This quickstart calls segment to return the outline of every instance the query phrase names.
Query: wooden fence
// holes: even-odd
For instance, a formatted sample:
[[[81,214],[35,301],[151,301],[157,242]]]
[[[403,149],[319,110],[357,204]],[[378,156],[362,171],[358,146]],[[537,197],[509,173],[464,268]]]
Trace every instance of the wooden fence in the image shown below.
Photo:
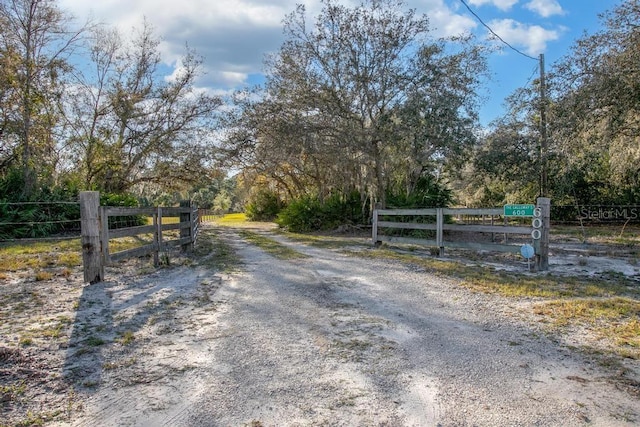
[[[189,206],[177,207],[157,207],[135,208],[99,206],[99,192],[81,192],[80,197],[84,280],[90,284],[104,280],[104,267],[125,259],[153,254],[154,266],[159,266],[159,254],[173,247],[180,246],[183,251],[191,248],[197,237],[199,224],[197,208]],[[125,237],[134,237],[145,243],[140,246],[115,252],[111,251],[111,240]],[[135,225],[115,228],[109,225],[117,222],[117,218],[130,218],[148,217],[152,218],[152,224]],[[177,230],[173,237],[168,232],[172,230]],[[174,220],[165,221],[168,217]],[[145,235],[147,239],[140,237]]]
[[[479,250],[520,253],[522,243],[513,245],[508,243],[510,235],[518,235],[532,241],[535,252],[537,269],[542,270],[548,270],[548,250],[550,215],[550,201],[546,198],[539,198],[536,211],[537,215],[533,219],[531,226],[511,225],[505,216],[503,208],[480,209],[462,208],[402,209],[374,209],[373,217],[372,238],[375,245],[381,242],[410,244],[435,247],[441,256],[444,252],[445,247]],[[473,236],[482,233],[499,234],[504,236],[501,243],[464,240],[447,238],[445,231],[458,232],[468,232],[467,236]],[[432,237],[410,237],[380,234],[381,229],[427,230],[432,232]],[[454,221],[446,222],[445,218],[450,217],[454,218],[463,216],[490,218],[490,224],[464,224]],[[420,217],[436,217],[431,221],[416,222]],[[403,221],[392,221],[390,217],[402,217]]]

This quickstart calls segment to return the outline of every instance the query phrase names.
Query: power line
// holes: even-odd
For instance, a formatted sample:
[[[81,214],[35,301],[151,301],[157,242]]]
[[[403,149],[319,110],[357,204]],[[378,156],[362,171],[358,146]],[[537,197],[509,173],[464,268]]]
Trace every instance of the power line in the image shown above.
[[[527,58],[538,61],[538,58],[535,58],[519,50],[507,42],[500,36],[488,25],[472,10],[464,0],[460,0],[463,5],[467,8],[472,15],[498,39],[504,44],[514,51]]]

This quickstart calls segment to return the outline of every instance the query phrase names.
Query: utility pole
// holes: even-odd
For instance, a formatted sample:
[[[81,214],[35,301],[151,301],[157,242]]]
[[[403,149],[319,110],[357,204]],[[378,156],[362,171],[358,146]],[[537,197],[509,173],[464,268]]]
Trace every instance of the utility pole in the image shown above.
[[[540,197],[547,197],[547,140],[546,101],[546,92],[545,71],[544,54],[540,54],[539,60],[540,62],[539,68],[540,68],[540,142]]]

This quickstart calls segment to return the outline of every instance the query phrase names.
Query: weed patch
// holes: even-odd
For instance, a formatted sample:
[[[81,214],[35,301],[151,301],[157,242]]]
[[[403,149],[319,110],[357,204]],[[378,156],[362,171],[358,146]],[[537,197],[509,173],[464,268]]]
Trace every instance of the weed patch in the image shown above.
[[[200,231],[193,253],[199,265],[208,267],[217,271],[232,272],[237,270],[242,263],[231,246],[222,238],[218,231],[209,228],[205,228]]]
[[[120,334],[118,341],[121,345],[126,346],[132,344],[135,339],[135,334],[131,331],[127,330]]]
[[[53,276],[53,274],[49,272],[43,271],[39,271],[41,272],[36,273],[35,278],[36,281],[44,281],[51,280]]]
[[[87,346],[93,347],[97,347],[105,344],[104,340],[98,337],[92,336],[91,336],[87,338],[85,342]]]
[[[241,230],[240,233],[243,238],[255,245],[269,254],[277,258],[287,260],[293,259],[306,258],[307,256],[288,247],[272,239],[255,232],[245,230]]]

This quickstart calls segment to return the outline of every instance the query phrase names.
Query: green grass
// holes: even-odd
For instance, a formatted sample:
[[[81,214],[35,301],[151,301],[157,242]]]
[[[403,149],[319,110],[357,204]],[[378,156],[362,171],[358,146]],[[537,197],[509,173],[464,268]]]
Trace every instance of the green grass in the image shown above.
[[[274,228],[277,226],[271,222],[249,221],[244,213],[235,213],[233,214],[227,214],[219,218],[216,218],[213,222],[215,225],[219,226],[237,228]]]
[[[218,231],[210,228],[203,227],[200,231],[193,253],[197,261],[198,265],[209,267],[217,271],[232,272],[237,270],[243,264],[233,249],[220,235]]]
[[[248,222],[247,216],[243,213],[236,213],[234,214],[227,214],[216,220],[215,222],[220,225],[227,225],[229,226],[242,225]]]
[[[55,267],[66,267],[70,268],[82,266],[80,238],[70,240],[29,242],[12,242],[0,244],[0,274],[31,269],[37,270],[48,269]]]
[[[287,260],[303,258],[306,258],[307,256],[288,247],[276,241],[261,234],[247,230],[240,230],[240,235],[245,239],[269,254],[277,258]]]

